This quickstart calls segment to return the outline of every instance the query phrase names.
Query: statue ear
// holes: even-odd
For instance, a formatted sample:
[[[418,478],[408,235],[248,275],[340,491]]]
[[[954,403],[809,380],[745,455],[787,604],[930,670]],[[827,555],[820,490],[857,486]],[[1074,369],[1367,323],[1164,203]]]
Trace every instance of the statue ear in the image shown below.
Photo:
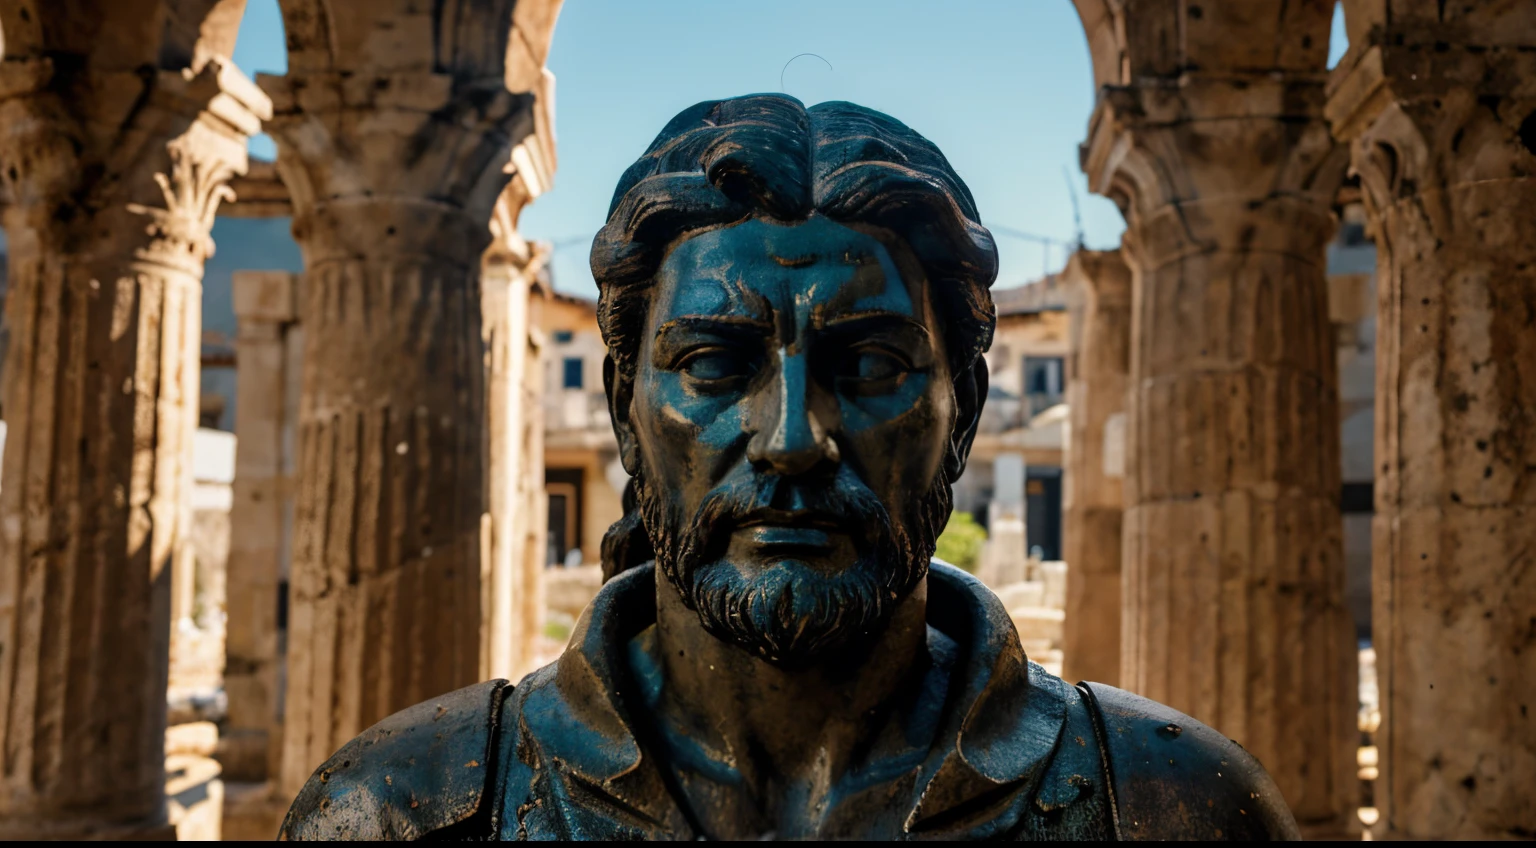
[[[945,464],[945,471],[951,483],[958,479],[964,471],[976,432],[989,387],[989,370],[984,357],[978,357],[975,364],[957,376],[954,381],[956,408],[956,418],[952,434],[949,454]]]
[[[633,378],[623,375],[617,368],[611,354],[604,357],[603,371],[604,387],[612,425],[619,445],[619,455],[622,466],[631,477],[637,474],[640,466],[637,441],[631,424],[630,412],[633,395]]]

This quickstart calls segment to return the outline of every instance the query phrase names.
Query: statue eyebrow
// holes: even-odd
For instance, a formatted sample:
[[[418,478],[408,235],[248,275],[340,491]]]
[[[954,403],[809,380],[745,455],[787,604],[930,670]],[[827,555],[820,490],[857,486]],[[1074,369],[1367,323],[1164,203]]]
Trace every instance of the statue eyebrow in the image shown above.
[[[911,316],[896,312],[876,309],[852,313],[838,314],[823,322],[818,322],[822,328],[841,332],[876,331],[884,329],[910,328],[927,335],[929,329]]]
[[[690,315],[673,318],[659,326],[656,332],[657,337],[678,333],[690,332],[721,333],[731,335],[770,335],[776,330],[774,324],[751,316],[729,315]]]
[[[669,369],[676,358],[688,348],[701,342],[707,343],[712,339],[735,345],[761,344],[762,340],[772,335],[774,330],[771,324],[746,316],[698,316],[690,315],[672,319],[658,327],[653,337],[653,360],[660,368]]]

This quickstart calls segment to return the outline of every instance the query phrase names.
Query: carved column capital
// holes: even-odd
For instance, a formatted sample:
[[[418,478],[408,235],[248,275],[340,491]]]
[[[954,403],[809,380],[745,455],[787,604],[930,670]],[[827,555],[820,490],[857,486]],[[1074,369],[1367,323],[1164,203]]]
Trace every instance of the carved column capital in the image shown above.
[[[1522,139],[1536,136],[1536,65],[1536,54],[1512,45],[1448,44],[1442,34],[1408,28],[1406,32],[1376,33],[1377,41],[1351,53],[1349,64],[1341,64],[1329,82],[1326,114],[1335,136],[1350,146],[1353,171],[1360,176],[1364,198],[1374,217],[1405,201],[1419,202],[1434,225],[1441,231],[1455,218],[1435,189],[1536,174],[1536,151]]]
[[[1130,86],[1105,86],[1090,124],[1089,140],[1082,148],[1082,164],[1093,190],[1118,203],[1133,231],[1126,245],[1139,261],[1158,265],[1189,254],[1221,249],[1292,251],[1297,244],[1327,241],[1333,230],[1327,204],[1344,173],[1345,153],[1334,144],[1321,117],[1323,90],[1321,78],[1304,75],[1185,74],[1175,79],[1149,79]],[[1265,226],[1255,225],[1255,216],[1265,220]]]
[[[141,261],[161,263],[192,274],[199,274],[203,262],[213,253],[214,245],[210,234],[220,201],[234,199],[234,192],[226,185],[235,172],[235,163],[220,159],[196,140],[194,123],[193,132],[177,138],[166,144],[171,166],[169,172],[157,172],[152,176],[162,192],[164,206],[151,206],[135,203],[127,204],[128,211],[150,219],[144,231],[150,238],[149,242],[134,252]]]
[[[270,100],[228,61],[215,57],[199,70],[57,74],[51,57],[10,58],[0,64],[0,179],[8,201],[6,215],[10,226],[35,231],[42,242],[56,249],[118,255],[112,248],[120,245],[141,258],[197,274],[213,247],[208,235],[220,201],[231,197],[227,180],[247,169],[247,140],[270,114]],[[149,219],[144,227],[76,228],[71,222],[124,212]]]
[[[484,228],[509,178],[513,149],[534,131],[533,94],[508,92],[500,81],[465,82],[447,74],[403,73],[368,75],[312,72],[259,78],[275,105],[269,129],[279,146],[278,169],[292,196],[296,235],[314,263],[325,259],[362,256],[388,244],[390,253],[423,253],[462,263],[477,257],[491,238]],[[349,208],[368,207],[368,214],[348,213]]]

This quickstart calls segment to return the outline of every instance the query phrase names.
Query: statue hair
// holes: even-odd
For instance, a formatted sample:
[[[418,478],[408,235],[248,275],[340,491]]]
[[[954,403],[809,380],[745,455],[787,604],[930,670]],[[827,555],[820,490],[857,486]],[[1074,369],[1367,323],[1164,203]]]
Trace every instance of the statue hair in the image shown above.
[[[990,346],[996,315],[989,289],[997,275],[998,257],[991,233],[981,224],[971,193],[936,146],[894,118],[851,103],[836,101],[809,107],[787,94],[761,94],[696,104],[675,116],[617,184],[606,223],[593,242],[589,263],[600,290],[597,319],[615,369],[628,379],[634,375],[654,277],[669,251],[683,239],[701,231],[729,226],[756,217],[781,222],[799,222],[817,213],[840,223],[864,225],[903,244],[926,273],[945,332],[951,374],[963,375]],[[626,491],[624,518],[611,527],[602,542],[605,579],[654,557],[631,492]]]

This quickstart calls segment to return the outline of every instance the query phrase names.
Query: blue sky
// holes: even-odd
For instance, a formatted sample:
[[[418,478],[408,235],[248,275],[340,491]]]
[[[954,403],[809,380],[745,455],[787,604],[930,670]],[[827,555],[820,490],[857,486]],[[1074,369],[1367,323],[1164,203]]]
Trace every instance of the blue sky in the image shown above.
[[[555,242],[555,286],[572,294],[596,295],[586,258],[591,237],[602,224],[617,179],[673,114],[698,101],[780,89],[808,103],[844,99],[886,112],[933,140],[971,187],[984,223],[994,227],[1001,255],[1000,287],[1016,286],[1064,264],[1065,250],[1007,236],[1003,227],[1069,242],[1075,236],[1073,193],[1080,204],[1084,238],[1091,248],[1117,246],[1124,222],[1111,202],[1090,194],[1076,160],[1095,99],[1086,40],[1069,0],[778,0],[772,3],[737,0],[566,0],[556,27],[548,63],[556,78],[556,129],[559,164],[553,188],[522,214],[524,235]],[[277,0],[250,0],[233,60],[244,72],[284,72],[286,64]],[[256,139],[251,152],[269,159],[273,154],[269,139]],[[1342,52],[1342,17],[1335,20],[1334,53]]]

